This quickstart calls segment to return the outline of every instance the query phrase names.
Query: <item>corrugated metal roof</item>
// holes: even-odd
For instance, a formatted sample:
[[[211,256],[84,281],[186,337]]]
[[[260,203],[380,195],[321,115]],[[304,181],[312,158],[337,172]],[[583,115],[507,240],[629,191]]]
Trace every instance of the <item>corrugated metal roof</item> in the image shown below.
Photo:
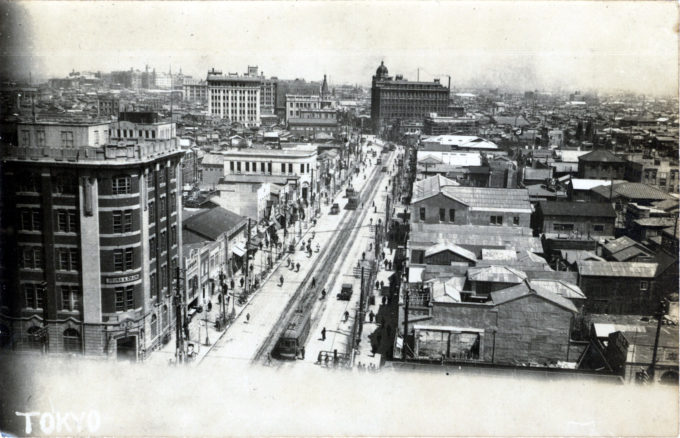
[[[578,271],[580,276],[594,276],[617,277],[646,278],[654,278],[657,267],[657,263],[627,262],[611,262],[589,261],[578,262]]]
[[[468,271],[467,276],[469,280],[473,281],[490,282],[513,283],[520,283],[526,279],[527,277],[524,272],[504,266],[489,266],[487,267],[471,267]]]
[[[582,202],[576,202],[558,201],[554,202],[548,201],[539,202],[540,209],[544,216],[563,216],[586,217],[607,217],[616,218],[616,213],[611,203],[605,202],[600,203],[590,202],[586,203]]]
[[[673,199],[673,197],[667,193],[661,190],[649,185],[641,183],[624,182],[624,183],[615,184],[611,190],[614,196],[621,196],[633,200],[664,200]],[[610,197],[610,188],[600,186],[592,189],[593,191],[606,198]]]
[[[525,282],[511,287],[490,293],[493,304],[496,305],[501,305],[508,302],[534,294],[554,304],[564,308],[572,312],[577,313],[578,311],[574,304],[569,300],[555,293],[548,290],[530,288]]]
[[[426,199],[439,193],[443,187],[450,186],[458,186],[459,183],[440,175],[434,175],[434,176],[415,182],[413,186],[413,196],[412,203],[418,202],[424,199]]]
[[[444,251],[450,251],[458,255],[471,261],[476,261],[477,259],[476,255],[472,252],[466,249],[454,244],[450,242],[443,242],[435,245],[429,248],[425,252],[425,257],[429,257]]]
[[[600,150],[595,150],[587,154],[578,157],[579,161],[590,162],[597,162],[620,163],[624,163],[627,161],[621,157],[616,155],[610,151],[599,149]]]

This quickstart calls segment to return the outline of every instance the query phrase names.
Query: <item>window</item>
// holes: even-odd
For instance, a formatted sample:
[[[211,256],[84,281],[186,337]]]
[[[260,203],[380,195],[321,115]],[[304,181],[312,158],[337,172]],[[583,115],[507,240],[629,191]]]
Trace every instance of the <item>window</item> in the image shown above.
[[[272,173],[272,164],[270,161],[268,164],[268,172],[271,173]]]
[[[168,167],[169,177],[171,179],[175,179],[176,177],[176,169],[175,165],[172,165]]]
[[[419,210],[419,214],[421,222],[422,221],[424,221],[426,217],[426,211],[425,207],[421,207]]]
[[[147,189],[150,190],[154,189],[155,183],[154,185],[154,180],[153,171],[151,170],[150,169],[146,175],[146,179]]]
[[[237,164],[237,172],[240,173],[241,171],[241,162],[239,161],[235,164]]]
[[[17,181],[18,185],[18,190],[21,192],[38,192],[40,184],[39,176],[34,173],[27,172],[19,176],[19,180]]]
[[[554,223],[553,226],[554,231],[573,231],[574,227],[574,224],[568,224]]]
[[[520,217],[518,216],[513,216],[513,225],[518,226],[520,223]]]
[[[157,249],[156,244],[156,238],[154,237],[150,237],[149,242],[150,259],[154,259],[156,256]]]
[[[285,163],[281,163],[281,171],[282,173],[286,173],[286,168]]]
[[[171,228],[171,243],[172,245],[176,245],[177,243],[177,226],[175,225],[174,224]]]
[[[161,277],[160,281],[161,285],[161,288],[163,288],[167,287],[167,265],[162,265],[161,270]]]
[[[594,224],[593,227],[593,231],[596,232],[603,232],[604,230],[604,225],[600,224]]]
[[[33,246],[31,247],[23,247],[21,252],[22,254],[21,267],[25,269],[43,269],[42,248],[43,247]]]
[[[150,321],[151,331],[151,338],[153,339],[157,337],[158,335],[158,322],[157,317],[154,313],[151,317]]]
[[[43,130],[37,130],[36,133],[36,142],[38,147],[44,147],[45,145],[45,131]]]
[[[304,163],[300,163],[300,173],[304,173]]]
[[[158,180],[159,184],[164,184],[166,181],[165,168],[161,168],[157,173],[158,177]]]
[[[78,286],[63,285],[61,286],[62,304],[62,310],[67,311],[80,311],[80,292]]]
[[[288,171],[289,173],[293,173],[293,165],[292,163],[288,163]]]
[[[124,233],[132,231],[132,210],[117,210],[112,212],[113,224],[113,233]]]
[[[156,221],[155,206],[155,202],[153,201],[149,201],[148,204],[149,220],[149,224],[151,224]]]
[[[114,268],[115,271],[123,271],[133,269],[134,261],[134,248],[125,248],[123,249],[116,249],[113,254]]]
[[[76,329],[72,328],[67,328],[63,333],[63,342],[65,351],[74,353],[82,351],[81,346],[81,340],[80,333]]]
[[[73,132],[71,131],[61,131],[61,146],[64,148],[73,148],[74,144],[73,139]]]
[[[439,220],[442,222],[446,220],[446,211],[444,208],[440,208],[439,211]]]
[[[175,193],[171,193],[170,198],[170,211],[173,212],[176,210],[176,195]]]
[[[124,287],[115,287],[115,308],[117,312],[120,312],[130,310],[134,308],[134,286],[128,286]]]
[[[234,169],[234,162],[232,161],[229,162],[230,166],[230,171],[232,171],[233,173]]]
[[[161,327],[165,328],[168,324],[168,307],[167,305],[163,305],[162,309],[161,318]]]
[[[493,225],[502,225],[503,223],[503,216],[490,216],[490,224]]]
[[[72,195],[76,194],[77,182],[75,177],[71,175],[57,175],[54,179],[53,188],[53,193],[58,194]]]
[[[127,194],[131,193],[131,178],[128,176],[119,176],[121,177],[116,177],[112,179],[112,194],[115,195]]]
[[[157,294],[157,277],[155,272],[150,273],[150,284],[151,296],[156,296]]]
[[[78,252],[77,248],[58,248],[58,269],[68,271],[77,271],[79,268]]]
[[[648,281],[641,281],[640,284],[640,290],[643,291],[647,291],[649,286]]]
[[[160,238],[160,242],[161,252],[166,251],[167,249],[167,233],[164,229],[164,231],[161,231]]]
[[[45,290],[43,284],[29,283],[23,284],[25,303],[25,307],[33,309],[42,309],[43,303],[44,292]]]
[[[94,132],[94,143],[97,147],[99,144],[99,132],[100,131],[96,130]]]

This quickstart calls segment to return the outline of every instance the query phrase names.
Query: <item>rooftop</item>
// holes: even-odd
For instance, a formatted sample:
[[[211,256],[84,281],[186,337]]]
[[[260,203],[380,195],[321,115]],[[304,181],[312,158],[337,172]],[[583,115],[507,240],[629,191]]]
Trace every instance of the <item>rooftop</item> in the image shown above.
[[[412,203],[425,199],[440,193],[443,187],[450,186],[460,186],[457,182],[440,175],[436,175],[420,181],[416,181],[413,186],[413,196]]]
[[[535,288],[524,282],[511,287],[497,291],[491,293],[491,298],[494,305],[502,304],[532,295],[537,296],[545,300],[574,313],[577,313],[578,311],[574,304],[568,299],[563,297],[549,289],[542,287]]]
[[[611,277],[634,278],[654,278],[657,268],[657,263],[625,262],[587,261],[582,261],[577,264],[578,270],[580,276],[596,276]]]
[[[620,196],[632,200],[664,200],[673,199],[673,197],[667,193],[659,189],[649,185],[641,183],[625,182],[620,183],[615,183],[612,188],[602,186],[593,188],[593,191],[606,198],[609,198],[610,194],[610,189],[614,196]]]
[[[611,203],[597,203],[591,202],[587,203],[581,202],[574,202],[560,201],[558,202],[544,201],[538,204],[544,216],[565,216],[588,217],[607,217],[616,218],[616,213]]]
[[[442,189],[442,193],[446,196],[468,206],[470,210],[485,211],[503,211],[523,213],[531,213],[532,211],[528,191],[524,189],[486,188],[474,187],[455,187],[447,186]]]
[[[221,207],[215,207],[194,215],[183,221],[183,228],[214,241],[218,239],[221,234],[232,230],[247,221],[246,218]]]
[[[597,149],[587,154],[579,156],[578,159],[579,161],[588,162],[596,162],[619,163],[625,163],[626,160],[609,151],[601,149]]]

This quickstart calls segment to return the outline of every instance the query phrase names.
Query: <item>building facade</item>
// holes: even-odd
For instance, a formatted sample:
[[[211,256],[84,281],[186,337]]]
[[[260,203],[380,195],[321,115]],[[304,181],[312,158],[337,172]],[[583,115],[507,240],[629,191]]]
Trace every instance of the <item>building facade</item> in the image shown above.
[[[394,78],[388,75],[388,70],[382,62],[372,79],[371,100],[371,116],[373,124],[374,132],[378,133],[385,127],[399,121],[421,121],[431,113],[446,115],[448,110],[450,89],[444,86],[437,79],[433,82],[411,82],[398,75]]]
[[[259,127],[261,110],[261,79],[257,77],[239,76],[234,74],[224,75],[220,72],[213,69],[207,74],[208,100],[208,114],[224,119],[228,119],[232,122],[241,122],[247,127]]]
[[[184,101],[207,103],[208,91],[207,81],[202,81],[194,80],[188,81],[188,80],[183,83],[182,87],[184,92]]]
[[[151,127],[134,124],[129,128],[135,136],[113,141],[115,127],[90,121],[79,123],[42,122],[19,125],[19,131],[29,131],[28,142],[16,147],[2,144],[3,202],[2,214],[3,230],[17,230],[3,233],[2,292],[0,322],[11,335],[11,348],[140,360],[168,338],[173,324],[172,287],[174,274],[181,256],[181,195],[181,151],[175,137],[162,138],[157,129],[155,138],[140,138],[139,133]]]

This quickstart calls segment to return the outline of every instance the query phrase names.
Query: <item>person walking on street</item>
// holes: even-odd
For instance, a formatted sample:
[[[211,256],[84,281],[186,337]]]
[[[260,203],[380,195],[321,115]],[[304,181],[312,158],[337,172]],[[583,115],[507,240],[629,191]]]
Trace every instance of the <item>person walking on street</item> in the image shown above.
[[[347,322],[349,318],[349,313],[350,312],[346,311],[344,313],[344,322]]]
[[[305,348],[303,345],[300,351],[301,355],[301,359],[304,360],[305,358]]]
[[[246,323],[248,323],[250,319],[250,315],[251,314],[247,313],[246,318]]]
[[[279,279],[280,281],[280,285],[281,287],[284,283],[284,278],[282,274]]]
[[[316,287],[316,282],[315,277],[313,277],[311,283],[311,287],[314,288]]]
[[[235,288],[235,283],[233,277],[230,281],[230,286],[232,290]]]
[[[299,272],[300,266],[300,264],[298,263],[296,263],[296,272]]]
[[[369,314],[369,319],[370,323],[373,323],[375,315],[373,311],[371,310]]]
[[[326,329],[324,326],[321,331],[321,332],[322,339],[320,340],[325,341],[326,339]]]

